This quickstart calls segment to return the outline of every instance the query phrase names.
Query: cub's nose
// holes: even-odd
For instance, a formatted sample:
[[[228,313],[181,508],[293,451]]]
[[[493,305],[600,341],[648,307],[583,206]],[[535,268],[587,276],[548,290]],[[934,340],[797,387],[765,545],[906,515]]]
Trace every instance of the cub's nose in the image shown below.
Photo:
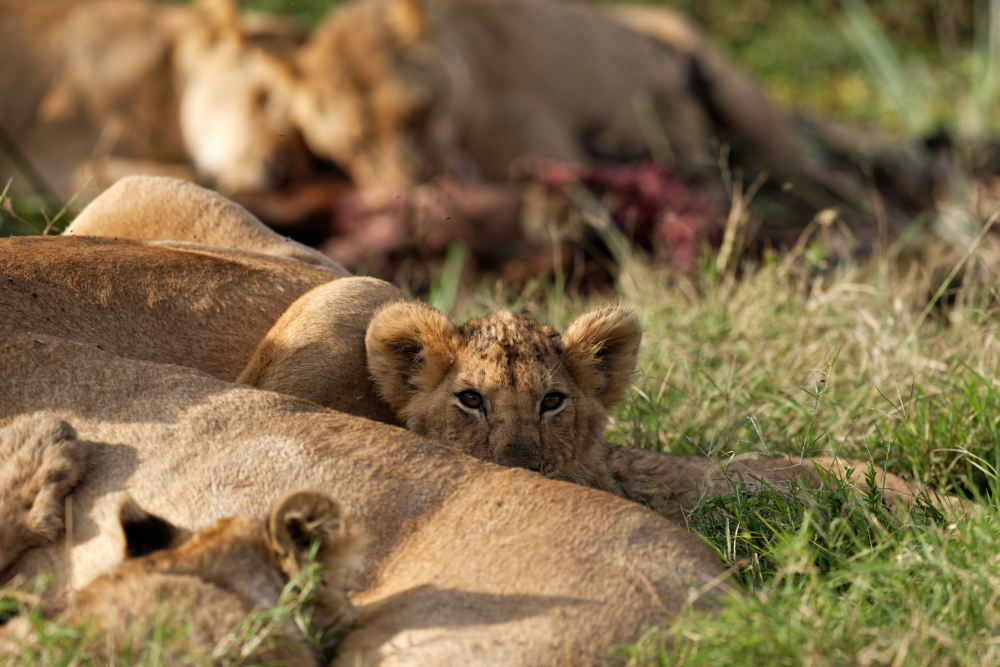
[[[496,462],[504,466],[525,468],[534,471],[539,471],[541,467],[541,453],[538,445],[526,438],[518,437],[509,442],[497,452]]]

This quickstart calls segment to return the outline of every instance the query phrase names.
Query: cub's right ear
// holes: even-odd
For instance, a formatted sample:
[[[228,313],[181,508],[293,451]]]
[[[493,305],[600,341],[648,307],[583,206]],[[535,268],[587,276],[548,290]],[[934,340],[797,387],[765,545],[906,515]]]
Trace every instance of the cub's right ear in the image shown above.
[[[396,301],[378,310],[369,323],[365,340],[368,369],[382,396],[394,411],[399,415],[415,395],[433,389],[441,382],[453,361],[458,344],[458,329],[442,312],[416,301]]]
[[[327,575],[338,581],[346,578],[346,573],[350,566],[356,565],[358,554],[364,542],[361,532],[347,516],[339,504],[327,495],[319,491],[301,490],[288,493],[273,504],[268,518],[268,532],[271,550],[278,560],[283,571],[290,577],[297,575],[305,563],[313,542],[319,541],[318,559],[326,567]]]
[[[642,332],[635,314],[631,310],[619,305],[609,304],[582,315],[573,322],[562,336],[565,357],[576,381],[583,391],[597,399],[608,409],[620,402],[626,394],[636,367]]]

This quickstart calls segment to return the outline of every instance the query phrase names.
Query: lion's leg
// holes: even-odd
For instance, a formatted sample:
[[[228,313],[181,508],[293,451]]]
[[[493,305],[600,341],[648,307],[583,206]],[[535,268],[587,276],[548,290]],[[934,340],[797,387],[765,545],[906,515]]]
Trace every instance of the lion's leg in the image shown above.
[[[666,517],[682,524],[686,522],[685,512],[695,506],[702,495],[718,495],[725,486],[708,473],[711,468],[718,469],[719,463],[706,457],[687,456],[654,451],[635,447],[609,445],[606,458],[608,471],[619,486],[623,497],[648,506]]]
[[[79,479],[83,464],[83,455],[76,439],[75,430],[64,421],[39,415],[19,417],[0,433],[0,572],[10,565],[21,553],[29,548],[51,542],[59,536],[64,526],[64,499]]]
[[[630,447],[609,446],[606,459],[608,470],[620,487],[624,497],[648,505],[665,516],[683,523],[685,514],[701,500],[728,493],[734,480],[752,485],[769,484],[781,485],[793,480],[807,488],[818,489],[829,481],[819,470],[828,470],[837,478],[842,477],[866,490],[865,476],[868,470],[867,462],[831,457],[800,458],[787,456],[769,457],[755,456],[731,459],[717,459],[704,456],[685,456]],[[876,466],[876,484],[884,491],[886,502],[895,509],[905,511],[919,495],[918,487]],[[932,493],[931,497],[942,507],[960,511],[967,505],[961,499]]]

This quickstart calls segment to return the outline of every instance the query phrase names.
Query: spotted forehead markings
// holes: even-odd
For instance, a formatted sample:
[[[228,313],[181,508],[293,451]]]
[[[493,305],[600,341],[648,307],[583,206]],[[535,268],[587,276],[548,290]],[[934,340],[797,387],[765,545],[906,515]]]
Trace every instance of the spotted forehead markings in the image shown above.
[[[559,333],[549,326],[513,312],[504,310],[494,312],[481,318],[473,320],[461,327],[460,332],[468,347],[480,360],[505,373],[504,383],[517,389],[526,389],[546,376],[557,366],[562,351]],[[485,368],[478,373],[480,381],[484,381],[488,372]]]

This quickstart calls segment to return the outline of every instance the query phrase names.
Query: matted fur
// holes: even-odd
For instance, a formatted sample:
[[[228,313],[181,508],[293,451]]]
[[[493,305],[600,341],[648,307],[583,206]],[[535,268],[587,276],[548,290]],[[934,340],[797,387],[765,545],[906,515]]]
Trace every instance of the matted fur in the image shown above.
[[[641,334],[634,313],[620,306],[608,305],[578,318],[561,337],[552,327],[503,309],[456,327],[441,313],[417,301],[388,304],[376,313],[367,329],[366,342],[369,370],[379,391],[411,430],[486,461],[534,469],[549,477],[573,481],[598,488],[611,488],[603,464],[605,411],[625,394],[635,368]],[[481,404],[473,409],[463,403],[462,393],[472,391]],[[545,400],[555,395],[558,405],[548,409]]]

